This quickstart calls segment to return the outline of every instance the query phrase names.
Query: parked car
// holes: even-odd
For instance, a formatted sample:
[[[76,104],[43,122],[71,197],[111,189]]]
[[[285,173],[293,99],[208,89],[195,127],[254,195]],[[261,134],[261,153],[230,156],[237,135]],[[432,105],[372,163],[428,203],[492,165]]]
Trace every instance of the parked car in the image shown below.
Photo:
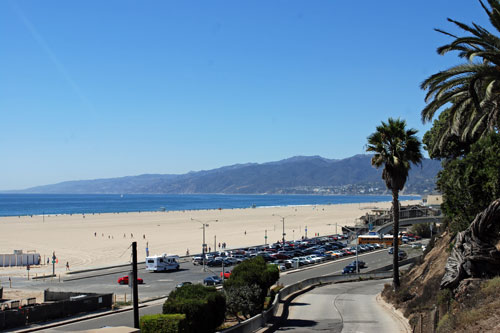
[[[128,285],[129,283],[129,277],[127,276],[122,276],[124,277],[120,277],[117,282],[121,285]],[[137,279],[137,283],[139,284],[143,284],[144,283],[143,279],[138,277]]]
[[[223,263],[222,259],[213,259],[206,262],[206,264],[207,266],[212,267],[222,267],[222,261]]]
[[[180,288],[186,285],[191,285],[192,283],[188,281],[184,282],[182,282],[176,285],[176,288]]]
[[[207,277],[203,280],[203,282],[204,284],[208,286],[209,285],[217,285],[222,283],[222,279],[219,277],[215,275]]]

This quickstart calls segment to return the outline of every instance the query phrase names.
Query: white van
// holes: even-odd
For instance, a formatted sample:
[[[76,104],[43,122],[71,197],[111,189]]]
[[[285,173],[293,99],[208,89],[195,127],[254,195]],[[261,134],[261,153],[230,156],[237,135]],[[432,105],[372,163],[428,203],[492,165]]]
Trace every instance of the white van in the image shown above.
[[[163,254],[159,256],[158,255],[152,256],[146,258],[146,270],[155,272],[162,271],[166,271],[179,270],[180,266],[178,262],[179,257],[176,255],[171,255]]]

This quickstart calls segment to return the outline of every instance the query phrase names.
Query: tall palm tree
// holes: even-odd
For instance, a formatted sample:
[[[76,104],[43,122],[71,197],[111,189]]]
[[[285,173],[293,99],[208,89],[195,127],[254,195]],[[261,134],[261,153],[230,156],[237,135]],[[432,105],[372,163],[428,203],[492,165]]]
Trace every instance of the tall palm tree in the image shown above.
[[[377,168],[384,166],[382,174],[382,178],[385,182],[388,189],[392,191],[393,200],[392,204],[394,225],[393,230],[393,285],[396,290],[400,287],[399,275],[399,263],[398,259],[399,247],[399,192],[403,189],[407,179],[411,164],[421,164],[422,157],[421,150],[421,142],[415,135],[418,131],[414,129],[406,129],[406,121],[398,119],[389,118],[388,123],[382,122],[368,138],[367,151],[375,153],[371,160],[371,164]]]
[[[449,123],[452,132],[464,141],[477,139],[489,133],[498,131],[500,124],[500,38],[475,23],[468,25],[448,18],[448,20],[467,33],[463,38],[439,29],[437,31],[453,38],[452,42],[439,48],[437,52],[442,55],[455,50],[460,58],[466,59],[466,63],[460,64],[430,76],[421,84],[421,88],[427,91],[426,99],[427,105],[421,112],[423,122],[430,121],[438,110],[451,104],[448,110],[450,112]],[[496,31],[500,33],[500,0],[487,0],[491,10],[480,0],[479,1]]]

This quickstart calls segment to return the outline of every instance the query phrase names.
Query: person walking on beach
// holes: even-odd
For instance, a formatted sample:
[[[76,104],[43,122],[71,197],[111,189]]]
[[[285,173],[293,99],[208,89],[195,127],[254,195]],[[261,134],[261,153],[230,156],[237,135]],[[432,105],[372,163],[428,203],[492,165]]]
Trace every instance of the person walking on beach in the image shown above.
[[[70,262],[66,262],[66,271],[69,271],[70,270],[69,263]]]

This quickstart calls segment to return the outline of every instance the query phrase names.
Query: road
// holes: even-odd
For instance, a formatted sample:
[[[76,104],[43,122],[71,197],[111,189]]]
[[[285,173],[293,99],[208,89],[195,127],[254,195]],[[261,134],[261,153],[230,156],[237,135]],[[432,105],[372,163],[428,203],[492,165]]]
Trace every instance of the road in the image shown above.
[[[390,280],[371,280],[367,281],[327,285],[316,288],[294,299],[290,305],[288,319],[277,331],[296,332],[306,333],[322,331],[343,333],[356,332],[376,333],[381,332],[405,332],[405,326],[383,307],[377,303],[376,296],[383,288],[384,283],[390,283]]]
[[[126,275],[129,269],[125,268],[114,268],[106,270],[89,273],[76,274],[61,282],[57,280],[14,280],[15,288],[27,288],[41,290],[49,288],[54,291],[72,291],[102,293],[115,293],[121,300],[126,293],[129,301],[132,289],[125,285],[118,285],[116,281],[121,276]],[[140,266],[138,275],[144,279],[145,285],[139,285],[139,297],[141,301],[168,295],[170,291],[174,289],[176,284],[183,281],[189,281],[195,283],[201,282],[204,277],[214,274],[219,274],[221,267],[204,273],[201,266],[195,266],[190,263],[183,263],[179,272],[163,273],[153,273],[145,271],[144,266]],[[351,256],[346,258],[306,267],[300,270],[281,273],[279,282],[286,286],[308,278],[333,274],[339,274],[344,267],[356,258]],[[105,326],[133,326],[132,311],[127,311],[89,320],[82,321],[72,324],[51,329],[57,331],[77,331],[98,328]],[[388,255],[386,250],[378,250],[371,252],[360,254],[359,258],[367,263],[367,268],[361,271],[370,270],[390,264],[393,256]],[[161,304],[152,303],[140,309],[140,315],[146,314],[161,313]]]

